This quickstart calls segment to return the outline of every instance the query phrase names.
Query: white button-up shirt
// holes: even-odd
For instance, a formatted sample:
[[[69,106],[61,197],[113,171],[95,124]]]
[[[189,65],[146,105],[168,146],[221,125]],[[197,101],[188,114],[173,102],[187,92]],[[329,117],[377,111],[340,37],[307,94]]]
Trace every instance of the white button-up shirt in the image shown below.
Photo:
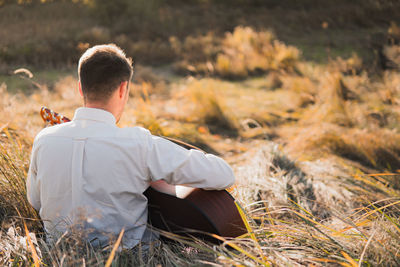
[[[32,206],[39,211],[47,232],[52,236],[65,232],[72,225],[88,230],[87,239],[95,245],[108,245],[109,236],[117,236],[124,226],[125,230],[123,241],[124,247],[129,248],[148,238],[147,223],[147,200],[143,193],[149,186],[150,182],[162,179],[171,184],[183,184],[194,187],[209,189],[225,189],[234,183],[234,175],[229,165],[221,158],[195,150],[187,150],[165,139],[151,135],[149,131],[140,127],[118,128],[115,123],[115,117],[105,110],[89,108],[78,108],[71,122],[46,128],[37,135],[33,144],[30,167],[27,179],[27,191],[28,199]]]

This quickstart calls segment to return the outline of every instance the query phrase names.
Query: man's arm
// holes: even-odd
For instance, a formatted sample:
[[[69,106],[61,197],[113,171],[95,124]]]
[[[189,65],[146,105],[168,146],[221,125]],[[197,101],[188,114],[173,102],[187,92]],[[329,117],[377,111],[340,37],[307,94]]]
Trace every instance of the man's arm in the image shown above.
[[[149,148],[148,153],[146,158],[147,166],[153,181],[162,179],[172,185],[183,184],[192,187],[208,189],[224,189],[231,186],[234,182],[235,178],[231,167],[221,158],[211,154],[206,154],[197,150],[187,150],[169,141],[159,137],[151,136],[148,143]]]
[[[32,206],[35,209],[39,211],[41,206],[40,199],[40,182],[37,178],[37,173],[36,154],[37,156],[35,145],[34,145],[32,149],[30,165],[28,173],[26,185],[27,187],[27,198],[29,202]]]

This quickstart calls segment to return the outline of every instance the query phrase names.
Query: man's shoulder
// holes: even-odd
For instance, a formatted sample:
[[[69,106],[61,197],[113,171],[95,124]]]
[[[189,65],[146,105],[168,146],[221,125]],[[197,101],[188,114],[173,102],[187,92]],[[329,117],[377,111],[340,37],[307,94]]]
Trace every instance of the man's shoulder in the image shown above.
[[[152,136],[150,132],[146,129],[138,126],[132,127],[127,127],[121,128],[115,127],[100,129],[94,128],[90,130],[87,128],[83,130],[82,127],[75,125],[73,121],[70,122],[48,127],[41,130],[37,135],[33,144],[37,145],[46,141],[50,139],[59,138],[63,139],[64,138],[82,137],[93,138],[113,138],[134,139],[141,139],[148,140]]]
[[[67,128],[71,126],[72,122],[68,122],[66,123],[60,124],[44,128],[36,135],[35,140],[34,142],[36,143],[45,138],[48,137],[60,135],[63,131],[63,129]]]
[[[128,127],[120,128],[120,132],[119,136],[122,137],[133,138],[131,137],[142,138],[147,138],[151,136],[151,135],[150,131],[142,127],[138,126],[133,126],[135,127]]]

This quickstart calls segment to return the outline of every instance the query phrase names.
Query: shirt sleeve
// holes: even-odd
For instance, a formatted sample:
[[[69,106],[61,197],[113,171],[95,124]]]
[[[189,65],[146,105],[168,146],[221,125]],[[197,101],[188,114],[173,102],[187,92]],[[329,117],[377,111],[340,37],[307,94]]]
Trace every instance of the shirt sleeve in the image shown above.
[[[40,197],[40,182],[37,178],[37,171],[36,156],[36,154],[37,156],[35,144],[32,149],[30,165],[28,173],[26,185],[27,189],[27,198],[29,202],[32,206],[35,209],[39,211],[41,206]]]
[[[211,190],[215,189],[218,190],[230,187],[234,182],[235,178],[231,167],[221,158],[211,154],[206,154],[200,151],[192,149],[188,150],[168,140],[155,136],[151,136],[148,143],[149,147],[146,160],[152,181],[156,181],[162,179],[170,184],[177,185],[184,185]]]

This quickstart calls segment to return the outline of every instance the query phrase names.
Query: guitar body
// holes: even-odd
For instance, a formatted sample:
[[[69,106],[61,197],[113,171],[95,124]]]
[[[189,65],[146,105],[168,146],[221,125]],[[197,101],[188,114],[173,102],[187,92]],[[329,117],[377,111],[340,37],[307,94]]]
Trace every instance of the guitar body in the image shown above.
[[[163,193],[150,186],[143,194],[148,198],[149,218],[149,222],[153,227],[178,234],[187,234],[209,240],[216,241],[215,239],[204,233],[210,233],[225,237],[236,237],[246,233],[246,229],[235,204],[234,199],[226,190],[205,190],[197,188],[193,189],[188,195],[182,198]]]
[[[233,197],[225,190],[203,190],[203,189],[169,185],[162,181],[158,181],[153,183],[144,193],[148,200],[149,222],[153,227],[163,230],[179,234],[187,234],[216,242],[216,239],[206,233],[213,234],[225,237],[236,237],[247,232],[243,221],[238,211]],[[42,107],[40,114],[43,120],[51,125],[59,124],[70,121],[68,118],[45,107]],[[188,149],[199,149],[191,145],[175,139],[163,137]],[[182,189],[180,194],[178,189]]]

